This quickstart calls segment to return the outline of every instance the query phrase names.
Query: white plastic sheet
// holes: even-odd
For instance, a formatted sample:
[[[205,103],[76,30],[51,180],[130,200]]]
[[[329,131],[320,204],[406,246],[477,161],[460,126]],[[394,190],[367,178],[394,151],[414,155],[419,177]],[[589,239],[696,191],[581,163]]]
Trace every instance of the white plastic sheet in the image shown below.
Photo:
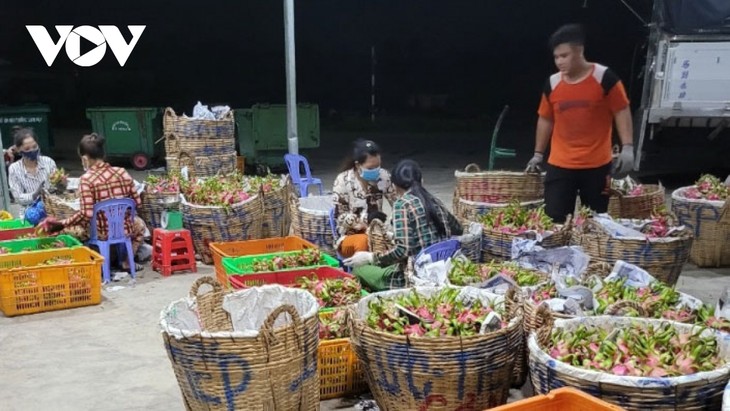
[[[214,120],[218,120],[222,119],[230,110],[230,106],[217,106],[210,108],[206,105],[203,105],[199,100],[193,110],[193,115],[191,118],[195,119]]]

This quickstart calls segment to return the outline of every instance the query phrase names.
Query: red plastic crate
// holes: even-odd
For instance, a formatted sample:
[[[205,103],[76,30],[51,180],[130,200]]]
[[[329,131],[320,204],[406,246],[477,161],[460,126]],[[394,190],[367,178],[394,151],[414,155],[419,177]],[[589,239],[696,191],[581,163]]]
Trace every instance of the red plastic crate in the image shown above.
[[[321,280],[327,279],[346,278],[352,278],[353,276],[337,268],[322,266],[323,267],[308,268],[297,270],[263,273],[236,275],[228,275],[228,280],[232,288],[239,289],[270,284],[292,285],[296,283],[297,279],[304,277],[311,278],[316,277]]]
[[[317,248],[317,246],[299,237],[293,236],[287,237],[283,237],[244,241],[222,242],[211,242],[209,246],[213,259],[217,278],[221,285],[228,288],[229,284],[225,269],[222,264],[223,257],[237,257],[253,255],[273,253],[283,251],[295,251],[307,248]]]
[[[19,238],[28,234],[35,234],[36,229],[33,227],[28,227],[24,228],[12,229],[4,230],[0,230],[0,241],[10,240],[14,240]]]

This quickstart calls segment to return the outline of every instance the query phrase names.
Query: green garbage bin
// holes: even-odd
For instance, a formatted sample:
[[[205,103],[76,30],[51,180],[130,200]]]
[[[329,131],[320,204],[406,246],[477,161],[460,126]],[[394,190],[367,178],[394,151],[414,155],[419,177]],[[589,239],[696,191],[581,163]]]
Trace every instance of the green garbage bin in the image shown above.
[[[86,109],[86,116],[92,123],[93,131],[104,136],[106,140],[106,151],[108,157],[117,158],[128,158],[135,170],[145,170],[149,167],[153,159],[159,158],[161,154],[161,144],[154,144],[162,136],[162,121],[158,116],[161,112],[161,108],[129,107],[99,107]]]
[[[53,147],[51,134],[48,120],[50,109],[47,105],[37,104],[39,105],[12,106],[14,107],[4,106],[0,108],[0,131],[2,134],[2,144],[4,148],[14,145],[12,128],[16,126],[23,127],[32,127],[36,133],[41,150],[47,155],[49,155]]]
[[[283,156],[288,150],[286,111],[286,104],[256,104],[250,109],[235,109],[234,113],[237,125],[237,138],[240,154],[246,157],[246,164],[255,165],[265,165],[270,167],[283,166]],[[301,103],[297,105],[297,116],[299,145],[299,149],[308,149],[320,147],[320,140],[319,108],[317,104]]]

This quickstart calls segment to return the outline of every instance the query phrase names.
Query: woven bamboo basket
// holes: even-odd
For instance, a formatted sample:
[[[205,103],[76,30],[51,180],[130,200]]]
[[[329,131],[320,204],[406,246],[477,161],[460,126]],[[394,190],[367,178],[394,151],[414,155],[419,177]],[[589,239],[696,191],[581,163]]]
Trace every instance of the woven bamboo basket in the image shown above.
[[[263,207],[262,238],[285,237],[288,235],[290,227],[290,216],[289,197],[291,181],[287,177],[280,187],[273,189],[268,192],[264,192],[263,187],[259,194],[263,199]]]
[[[539,314],[544,317],[541,328],[529,336],[528,345],[530,356],[530,371],[533,388],[537,394],[544,394],[553,389],[565,386],[577,388],[605,401],[622,407],[627,410],[716,410],[720,408],[724,389],[730,373],[730,342],[709,330],[703,331],[703,335],[715,335],[723,364],[713,371],[696,373],[688,376],[664,378],[636,377],[620,377],[607,373],[578,368],[552,358],[544,349],[554,329],[572,330],[580,326],[597,326],[609,329],[623,328],[634,324],[641,326],[656,325],[667,321],[619,317],[595,317],[553,321],[549,311],[544,309]],[[698,332],[697,328],[691,325],[669,322],[682,333]]]
[[[78,192],[74,193],[52,194],[44,190],[42,194],[42,200],[46,214],[60,220],[66,219],[71,217],[78,211],[70,205],[71,202],[78,201]]]
[[[205,156],[196,157],[184,152],[177,153],[177,156],[170,156],[166,157],[167,167],[168,172],[173,173],[180,173],[183,167],[188,167],[188,177],[191,179],[209,177],[228,174],[236,171],[236,154],[234,150],[229,153],[221,155]]]
[[[514,346],[523,339],[521,309],[515,301],[506,300],[508,326],[498,331],[469,337],[414,338],[382,332],[368,327],[364,320],[369,302],[380,297],[405,293],[408,289],[373,294],[361,300],[350,315],[351,343],[359,359],[372,393],[380,409],[391,411],[405,411],[435,409],[461,409],[480,410],[504,404],[508,398],[514,364]],[[473,298],[487,299],[504,298],[472,287],[462,289]],[[424,287],[415,289],[422,294],[428,294],[439,289]]]
[[[184,152],[197,157],[202,156],[223,155],[235,150],[235,140],[234,136],[229,136],[213,138],[190,138],[180,137],[175,134],[171,133],[164,136],[166,152],[168,156],[173,156],[181,152]]]
[[[634,196],[624,195],[617,191],[613,191],[609,201],[608,210],[608,214],[615,218],[640,219],[645,219],[649,218],[655,209],[665,204],[665,188],[660,184],[658,185],[644,185],[644,194]]]
[[[367,231],[370,252],[385,253],[393,249],[395,244],[389,235],[387,225],[379,219],[373,219],[370,224]]]
[[[291,225],[291,230],[294,235],[306,240],[316,245],[323,251],[335,257],[334,241],[332,229],[330,225],[329,210],[333,207],[332,198],[329,196],[311,196],[306,198],[290,197]]]
[[[263,207],[262,200],[257,194],[246,201],[226,207],[204,206],[188,203],[182,195],[181,207],[184,227],[190,231],[192,236],[195,250],[205,264],[213,264],[213,259],[208,244],[212,242],[241,241],[261,238],[261,223],[263,219]]]
[[[576,229],[572,239],[572,243],[581,246],[586,254],[590,256],[592,261],[606,262],[612,264],[619,260],[641,267],[657,279],[672,286],[676,284],[684,265],[688,260],[693,241],[692,234],[688,229],[684,229],[673,237],[660,239],[633,239],[612,237],[601,225],[592,219],[587,219],[582,226]]]
[[[139,215],[151,231],[155,228],[161,228],[161,216],[163,211],[167,210],[166,205],[172,202],[178,202],[179,200],[180,193],[153,193],[145,191],[141,195],[141,203],[137,210]]]
[[[484,262],[481,257],[482,226],[480,224],[473,222],[469,222],[467,227],[465,227],[465,235],[460,237],[461,249],[460,247],[461,253],[471,261],[475,263],[479,263]],[[472,234],[466,234],[467,232]]]
[[[531,238],[533,234],[520,235],[505,233],[487,228],[483,228],[482,243],[482,257],[483,261],[491,261],[489,260],[503,261],[511,259],[512,245],[513,238]],[[548,249],[565,246],[570,243],[572,235],[572,218],[568,218],[566,225],[556,226],[553,234],[546,237],[540,242],[541,247]]]
[[[497,204],[510,202],[515,200],[520,202],[544,199],[544,175],[534,174],[529,174],[521,172],[495,171],[481,171],[477,165],[471,164],[462,171],[455,171],[456,182],[456,199],[463,199],[476,202]]]
[[[234,331],[231,321],[223,307],[227,299],[240,293],[224,296],[220,288],[202,295],[197,295],[197,289],[202,282],[193,284],[194,297],[173,302],[162,312],[160,322],[165,347],[183,396],[185,407],[189,411],[234,410],[319,410],[319,379],[317,375],[317,358],[319,325],[316,307],[303,313],[299,308],[306,305],[293,303],[292,299],[302,299],[311,305],[317,302],[304,291],[275,286],[267,286],[280,292],[280,297],[270,302],[275,308],[256,308],[263,311],[253,316],[265,316],[258,333]],[[194,318],[182,319],[181,311]],[[186,306],[192,302],[197,303],[192,310]],[[214,279],[208,277],[207,283],[213,285]],[[239,293],[254,292],[258,290],[246,290]],[[245,309],[236,315],[246,315]]]
[[[453,207],[455,217],[463,224],[465,224],[471,221],[478,221],[479,216],[486,214],[491,211],[500,209],[509,206],[511,203],[486,203],[473,201],[455,197],[455,201]],[[534,200],[532,201],[528,201],[520,202],[520,206],[527,209],[533,209],[538,208],[544,204],[544,200]]]
[[[730,266],[730,202],[686,199],[683,194],[690,186],[675,190],[672,194],[672,212],[679,218],[679,223],[687,227],[693,233],[694,239],[690,254],[690,261],[701,267],[713,267]]]
[[[194,140],[192,139],[205,140],[226,140],[235,139],[235,120],[233,110],[231,110],[220,120],[197,119],[176,115],[173,109],[169,107],[165,109],[163,120],[163,132],[164,136],[173,135],[179,139]],[[178,148],[175,143],[166,141],[165,148],[168,155],[175,153]]]

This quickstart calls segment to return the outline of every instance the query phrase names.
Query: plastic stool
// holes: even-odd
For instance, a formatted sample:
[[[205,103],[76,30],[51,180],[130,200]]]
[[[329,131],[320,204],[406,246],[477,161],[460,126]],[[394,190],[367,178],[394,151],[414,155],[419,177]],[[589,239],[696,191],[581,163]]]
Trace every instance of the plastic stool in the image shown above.
[[[153,270],[158,271],[164,276],[170,276],[173,272],[189,270],[193,272],[197,272],[197,268],[193,246],[192,238],[189,230],[185,229],[175,230],[168,230],[157,228],[153,230],[153,240],[152,244],[153,248],[152,265]]]

